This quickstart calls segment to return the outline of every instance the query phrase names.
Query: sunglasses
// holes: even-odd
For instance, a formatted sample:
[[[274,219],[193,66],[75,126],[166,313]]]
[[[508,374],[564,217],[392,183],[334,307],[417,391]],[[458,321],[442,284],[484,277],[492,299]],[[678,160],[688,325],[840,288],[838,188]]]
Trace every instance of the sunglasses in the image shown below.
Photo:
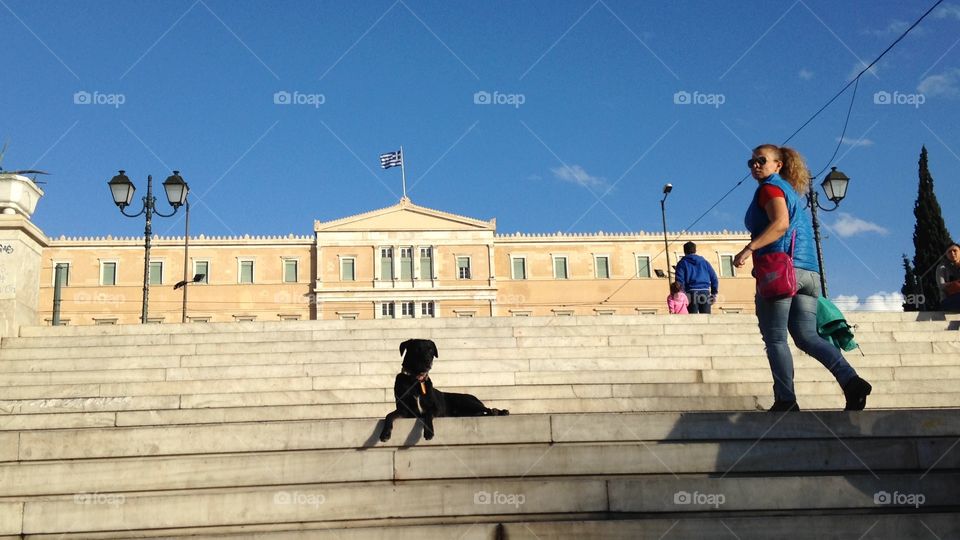
[[[756,158],[752,158],[747,161],[748,168],[752,168],[756,165],[764,166],[768,161],[765,156],[760,156]]]

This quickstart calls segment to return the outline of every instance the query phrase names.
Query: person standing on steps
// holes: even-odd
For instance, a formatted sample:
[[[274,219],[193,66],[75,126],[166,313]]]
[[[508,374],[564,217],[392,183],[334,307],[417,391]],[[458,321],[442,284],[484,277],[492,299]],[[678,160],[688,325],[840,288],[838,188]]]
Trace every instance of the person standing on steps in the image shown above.
[[[818,335],[816,318],[818,302],[821,293],[818,263],[815,252],[812,224],[802,198],[809,190],[810,174],[802,157],[795,149],[766,144],[757,147],[747,163],[753,177],[759,184],[745,215],[745,224],[751,235],[751,240],[734,258],[735,267],[743,267],[748,258],[762,255],[775,252],[792,253],[797,289],[795,296],[776,299],[766,299],[757,294],[755,299],[758,322],[772,373],[775,402],[770,411],[799,411],[795,393],[793,360],[787,340],[788,332],[800,349],[816,359],[831,372],[842,388],[846,401],[845,411],[863,410],[873,387],[858,375],[839,350]]]
[[[683,244],[684,255],[676,265],[676,281],[687,294],[689,300],[688,311],[692,314],[700,313],[707,314],[711,313],[711,306],[718,292],[718,278],[713,268],[707,260],[696,254],[696,245],[693,241]]]
[[[939,265],[936,271],[936,280],[940,290],[941,307],[944,311],[953,312],[960,312],[960,244],[952,243],[947,249],[944,256],[945,260],[943,264]]]

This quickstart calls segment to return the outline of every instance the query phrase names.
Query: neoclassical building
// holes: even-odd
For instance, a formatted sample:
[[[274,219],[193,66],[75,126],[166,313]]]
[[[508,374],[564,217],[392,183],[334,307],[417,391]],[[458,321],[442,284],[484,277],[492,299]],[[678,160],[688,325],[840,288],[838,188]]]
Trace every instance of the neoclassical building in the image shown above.
[[[258,237],[190,237],[187,275],[204,274],[201,282],[188,284],[187,320],[193,322],[449,317],[608,315],[666,313],[667,280],[662,275],[667,269],[662,232],[622,234],[496,234],[496,219],[485,221],[418,206],[405,197],[396,205],[327,222],[315,221],[312,236]],[[50,324],[53,317],[56,266],[61,266],[60,315],[62,323],[73,325],[136,323],[140,322],[143,274],[143,238],[68,238],[47,239],[41,258],[38,324]],[[687,240],[698,243],[698,253],[710,261],[721,277],[716,312],[752,312],[754,283],[749,268],[734,269],[731,258],[750,239],[745,232],[670,234],[670,262],[675,265]],[[172,287],[184,277],[184,238],[155,237],[151,245],[149,322],[180,323],[182,312],[182,292]]]

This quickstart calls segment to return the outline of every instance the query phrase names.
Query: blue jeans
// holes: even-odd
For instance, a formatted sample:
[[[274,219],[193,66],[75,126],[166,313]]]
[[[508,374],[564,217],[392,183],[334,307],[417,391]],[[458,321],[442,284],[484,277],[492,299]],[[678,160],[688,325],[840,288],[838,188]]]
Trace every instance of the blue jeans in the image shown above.
[[[787,341],[788,330],[799,349],[816,359],[830,371],[842,387],[858,375],[837,348],[818,335],[816,317],[818,300],[821,293],[819,273],[797,268],[796,273],[799,290],[796,297],[770,301],[756,296],[756,312],[774,382],[773,386],[775,399],[779,401],[795,401],[793,360]]]
[[[711,314],[710,290],[692,290],[686,293],[689,301],[688,308],[688,314]]]

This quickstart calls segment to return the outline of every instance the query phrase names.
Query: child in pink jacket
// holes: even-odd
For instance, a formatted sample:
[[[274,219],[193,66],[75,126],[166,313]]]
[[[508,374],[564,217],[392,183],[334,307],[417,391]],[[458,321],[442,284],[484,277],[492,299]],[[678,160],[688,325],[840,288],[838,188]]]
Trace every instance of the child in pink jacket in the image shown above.
[[[688,308],[689,300],[678,282],[672,282],[670,286],[670,294],[667,299],[667,303],[670,314],[688,314]]]

